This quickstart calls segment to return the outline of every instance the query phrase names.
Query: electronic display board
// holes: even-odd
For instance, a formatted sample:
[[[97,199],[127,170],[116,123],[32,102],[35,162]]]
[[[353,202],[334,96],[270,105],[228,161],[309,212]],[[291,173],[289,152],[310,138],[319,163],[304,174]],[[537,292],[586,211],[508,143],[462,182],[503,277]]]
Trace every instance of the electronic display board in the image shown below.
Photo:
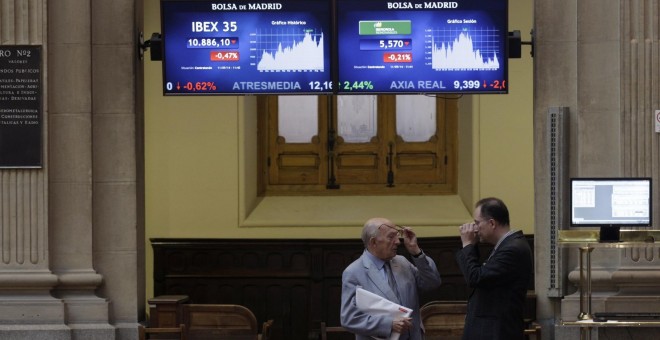
[[[332,93],[330,44],[331,28],[331,0],[308,0],[300,1],[288,0],[275,2],[223,1],[179,1],[161,0],[161,19],[163,54],[163,91],[165,95],[240,94],[259,94]]]
[[[359,0],[336,0],[337,17],[336,22],[337,66],[336,93],[342,94],[359,93],[508,93],[508,0],[407,1]]]

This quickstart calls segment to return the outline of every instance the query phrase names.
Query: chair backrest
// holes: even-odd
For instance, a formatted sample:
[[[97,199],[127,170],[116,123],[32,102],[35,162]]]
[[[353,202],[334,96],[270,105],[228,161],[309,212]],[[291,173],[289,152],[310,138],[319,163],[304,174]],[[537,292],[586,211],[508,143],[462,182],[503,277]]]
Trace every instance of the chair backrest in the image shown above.
[[[542,332],[541,325],[535,322],[532,322],[528,327],[528,328],[524,330],[524,333],[527,339],[542,340]]]
[[[184,321],[188,328],[187,330],[188,340],[202,340],[215,339],[238,340],[258,340],[258,330],[256,318],[252,312],[246,307],[238,305],[212,304],[183,304]]]
[[[421,307],[420,312],[422,323],[425,329],[425,340],[432,340],[439,339],[448,340],[460,340],[462,336],[465,320],[465,316],[467,312],[467,303],[463,301],[432,301]]]
[[[182,324],[177,327],[145,327],[142,325],[138,325],[139,340],[144,340],[151,339],[151,335],[158,335],[158,339],[181,340],[186,340],[185,324]]]
[[[353,339],[354,337],[353,333],[352,333],[343,327],[341,326],[327,326],[325,322],[321,322],[320,325],[320,334],[321,340],[327,340],[328,338],[328,333],[340,333],[346,335],[350,335]]]
[[[270,340],[271,336],[272,328],[274,320],[269,320],[264,322],[263,321],[261,332],[259,335],[259,340]]]

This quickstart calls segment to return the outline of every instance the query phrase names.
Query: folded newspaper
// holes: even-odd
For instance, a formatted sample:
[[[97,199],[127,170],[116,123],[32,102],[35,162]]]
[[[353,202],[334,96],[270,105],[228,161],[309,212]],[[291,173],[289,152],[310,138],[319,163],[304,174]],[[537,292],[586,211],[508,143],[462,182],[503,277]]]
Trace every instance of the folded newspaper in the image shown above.
[[[400,305],[375,294],[358,287],[356,291],[356,306],[363,312],[374,315],[389,315],[395,318],[398,317],[408,317],[412,314],[412,309]],[[373,337],[374,339],[385,340],[398,340],[401,333],[392,332],[389,338],[383,338]]]

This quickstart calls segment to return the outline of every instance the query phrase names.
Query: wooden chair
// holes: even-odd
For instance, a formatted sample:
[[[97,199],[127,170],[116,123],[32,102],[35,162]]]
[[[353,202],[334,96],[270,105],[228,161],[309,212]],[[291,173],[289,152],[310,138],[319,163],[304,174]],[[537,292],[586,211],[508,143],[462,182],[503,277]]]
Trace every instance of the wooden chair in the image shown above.
[[[524,321],[528,328],[524,330],[525,338],[528,339],[541,340],[541,327],[536,321],[536,301],[537,297],[534,290],[527,290],[526,302],[524,308]]]
[[[187,333],[188,340],[209,340],[213,339],[234,340],[258,340],[258,334],[259,332],[256,319],[254,315],[248,308],[238,305],[214,304],[183,304],[184,322],[188,326]],[[266,332],[270,332],[269,328]]]
[[[425,329],[425,340],[460,340],[462,336],[467,308],[467,303],[463,301],[431,301],[421,307],[420,312],[422,323]]]
[[[524,333],[527,339],[541,340],[541,327],[538,323],[534,322],[532,322],[528,327],[528,328],[524,330]],[[529,336],[531,335],[532,337]]]
[[[337,333],[346,335],[350,335],[351,339],[354,339],[354,334],[349,331],[343,327],[341,326],[326,326],[326,322],[321,322],[320,325],[320,334],[321,340],[327,340],[328,336],[328,333]]]
[[[157,339],[180,340],[186,340],[185,324],[182,324],[177,327],[145,327],[142,325],[138,325],[139,336],[139,340],[143,340],[152,339],[150,335],[157,335]]]
[[[261,332],[258,336],[259,340],[270,340],[273,323],[275,321],[271,320],[270,320],[263,322]]]
[[[439,339],[448,340],[460,340],[462,336],[464,327],[465,316],[467,312],[467,303],[462,301],[432,301],[421,307],[420,311],[422,322],[425,328],[425,340],[435,340]],[[530,322],[528,328],[523,331],[527,339],[541,340],[541,326],[535,322]]]

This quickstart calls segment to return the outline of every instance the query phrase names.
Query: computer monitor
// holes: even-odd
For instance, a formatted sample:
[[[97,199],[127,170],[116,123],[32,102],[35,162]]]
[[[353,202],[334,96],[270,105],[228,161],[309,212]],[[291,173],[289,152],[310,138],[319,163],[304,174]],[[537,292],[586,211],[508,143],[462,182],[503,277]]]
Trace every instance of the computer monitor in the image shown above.
[[[651,178],[622,178],[572,178],[570,188],[571,226],[576,227],[600,227],[600,242],[620,242],[620,227],[647,227],[652,225]]]

